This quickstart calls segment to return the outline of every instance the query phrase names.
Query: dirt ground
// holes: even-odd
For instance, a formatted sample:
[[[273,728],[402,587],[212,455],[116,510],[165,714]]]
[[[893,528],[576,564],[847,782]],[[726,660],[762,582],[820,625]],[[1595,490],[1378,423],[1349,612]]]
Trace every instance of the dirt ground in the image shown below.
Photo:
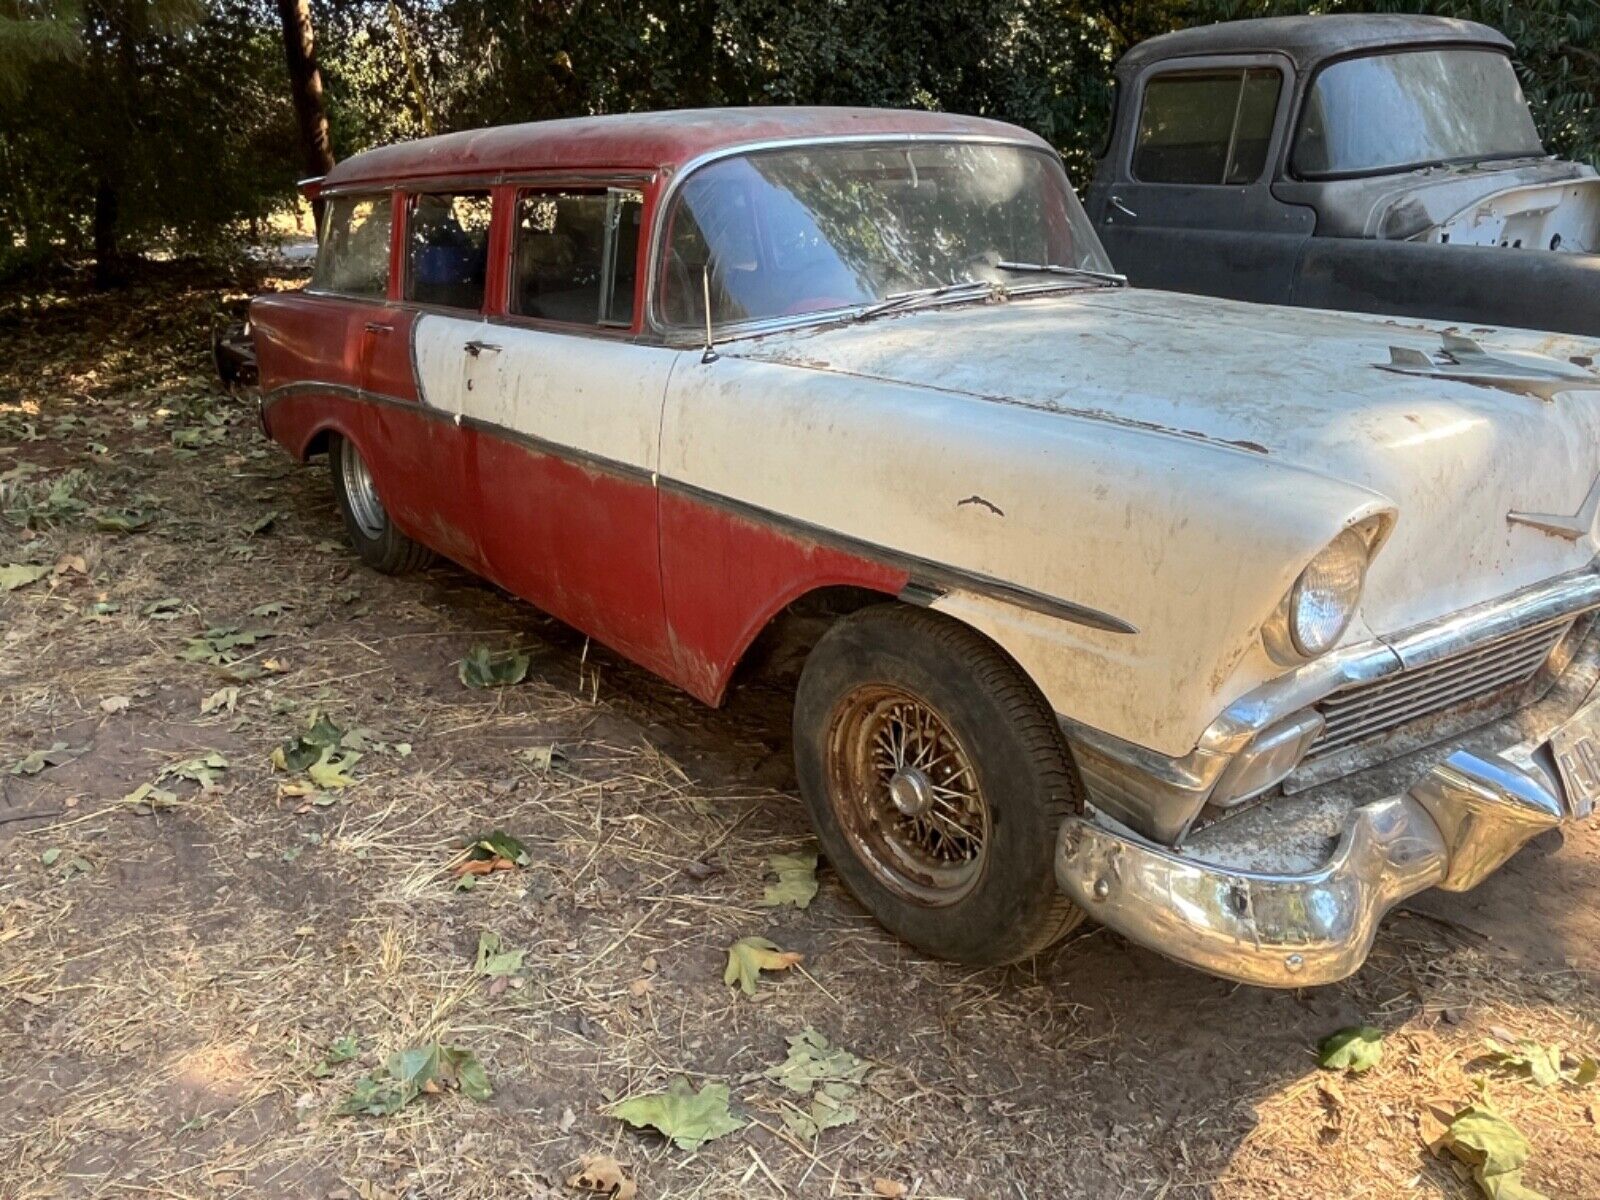
[[[757,678],[714,712],[449,565],[395,580],[365,571],[345,547],[324,466],[296,467],[258,434],[249,397],[225,395],[209,377],[208,330],[242,285],[172,267],[129,293],[101,298],[69,288],[0,298],[0,563],[48,566],[45,576],[0,596],[0,1197],[576,1197],[564,1182],[584,1153],[621,1159],[648,1197],[890,1196],[1039,1199],[1065,1197],[1467,1197],[1478,1190],[1426,1144],[1482,1088],[1531,1143],[1525,1182],[1552,1197],[1600,1198],[1599,1088],[1501,1077],[1485,1057],[1484,1038],[1531,1038],[1585,1055],[1600,1051],[1594,1012],[1600,975],[1600,832],[1542,838],[1474,894],[1423,896],[1386,922],[1368,966],[1346,985],[1294,993],[1241,988],[1178,967],[1091,926],[1025,966],[979,971],[923,959],[877,929],[823,865],[810,907],[762,907],[767,858],[811,845],[789,765],[785,693]],[[793,1098],[764,1073],[807,1026],[871,1062],[850,1122],[803,1139],[784,1124]],[[486,1068],[492,1095],[423,1094],[393,1116],[338,1116],[340,1102],[393,1051],[437,1040],[472,1051]],[[607,1109],[679,1077],[728,1085],[740,1130],[690,1152],[627,1126]],[[348,786],[313,791],[269,760],[320,712],[360,736]],[[460,890],[447,869],[468,837],[495,828],[521,839],[529,862]],[[1361,1022],[1384,1031],[1384,1061],[1359,1077],[1318,1071],[1314,1046],[1326,1033]],[[722,981],[728,946],[754,934],[806,956],[798,969],[763,975],[753,999]],[[528,679],[501,690],[463,687],[456,664],[478,644],[528,652]],[[514,983],[484,979],[474,960],[484,930],[524,955]]]

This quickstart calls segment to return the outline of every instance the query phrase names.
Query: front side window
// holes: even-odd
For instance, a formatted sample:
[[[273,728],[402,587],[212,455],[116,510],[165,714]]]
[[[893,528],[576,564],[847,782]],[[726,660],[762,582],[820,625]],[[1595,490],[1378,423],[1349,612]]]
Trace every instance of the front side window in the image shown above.
[[[387,194],[374,196],[338,196],[329,198],[325,205],[323,228],[311,286],[318,289],[358,296],[382,297],[387,295],[390,273],[391,199]]]
[[[632,325],[642,213],[642,195],[635,190],[615,188],[594,192],[545,191],[522,193],[517,204],[511,309],[519,315],[572,324],[626,327]]]
[[[1545,154],[1509,57],[1494,50],[1448,48],[1358,57],[1337,62],[1320,71],[1309,90],[1292,158],[1294,172],[1306,177],[1346,174],[1375,174],[1434,164],[1541,155]]]
[[[1281,74],[1273,68],[1241,68],[1224,70],[1180,73],[1152,78],[1146,86],[1132,163],[1133,178],[1146,182],[1197,185],[1244,185],[1260,179],[1267,161],[1282,82]]]
[[[417,303],[475,310],[481,308],[484,296],[492,207],[488,192],[468,192],[464,193],[418,195],[411,198],[407,226],[406,298]]]
[[[708,317],[717,325],[816,313],[874,303],[896,294],[975,280],[1019,281],[999,265],[1008,262],[1108,271],[1109,263],[1056,159],[1022,146],[917,142],[898,144],[834,144],[740,154],[705,165],[685,180],[666,218],[658,282],[658,311],[667,325],[698,328]]]

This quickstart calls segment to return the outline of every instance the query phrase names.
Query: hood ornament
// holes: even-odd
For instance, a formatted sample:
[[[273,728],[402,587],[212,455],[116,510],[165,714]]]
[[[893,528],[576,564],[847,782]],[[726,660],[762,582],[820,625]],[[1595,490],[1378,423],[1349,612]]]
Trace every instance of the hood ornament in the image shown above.
[[[1600,512],[1600,477],[1597,477],[1577,513],[1571,516],[1552,514],[1510,512],[1506,515],[1508,523],[1527,525],[1566,540],[1575,541],[1594,530],[1597,516]]]
[[[1600,390],[1600,376],[1574,363],[1537,353],[1486,348],[1474,339],[1445,332],[1442,336],[1442,346],[1437,358],[1423,351],[1399,346],[1390,346],[1390,362],[1378,365],[1380,369],[1402,374],[1460,381],[1551,401],[1560,392],[1578,390]]]

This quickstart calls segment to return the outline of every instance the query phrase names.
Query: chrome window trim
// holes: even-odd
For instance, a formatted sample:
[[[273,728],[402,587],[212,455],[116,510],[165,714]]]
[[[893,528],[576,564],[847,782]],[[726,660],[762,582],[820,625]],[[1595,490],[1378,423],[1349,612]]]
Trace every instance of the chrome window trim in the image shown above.
[[[651,223],[645,313],[642,329],[668,345],[698,344],[704,337],[703,329],[667,325],[659,314],[659,273],[670,207],[687,179],[704,167],[727,158],[782,149],[837,145],[954,144],[1010,146],[1038,153],[1056,165],[1069,189],[1072,185],[1057,151],[1026,138],[971,133],[872,133],[765,139],[718,148],[691,159],[667,175],[657,195]],[[843,316],[863,306],[857,304],[811,313],[751,320],[715,329],[717,340],[733,340],[810,325],[836,323]]]

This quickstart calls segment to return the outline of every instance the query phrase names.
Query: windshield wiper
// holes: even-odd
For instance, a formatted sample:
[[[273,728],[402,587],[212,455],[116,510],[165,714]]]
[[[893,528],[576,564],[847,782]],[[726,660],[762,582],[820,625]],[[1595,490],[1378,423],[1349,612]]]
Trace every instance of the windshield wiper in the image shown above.
[[[1122,274],[1064,265],[1009,261],[1000,261],[996,265],[1001,269],[1027,273],[1042,273],[1095,280],[1109,285],[1123,287],[1128,285],[1128,278]]]
[[[850,315],[847,319],[853,323],[907,308],[922,302],[937,299],[965,298],[991,295],[1003,289],[997,282],[986,280],[969,279],[944,285],[898,293],[863,308]]]

